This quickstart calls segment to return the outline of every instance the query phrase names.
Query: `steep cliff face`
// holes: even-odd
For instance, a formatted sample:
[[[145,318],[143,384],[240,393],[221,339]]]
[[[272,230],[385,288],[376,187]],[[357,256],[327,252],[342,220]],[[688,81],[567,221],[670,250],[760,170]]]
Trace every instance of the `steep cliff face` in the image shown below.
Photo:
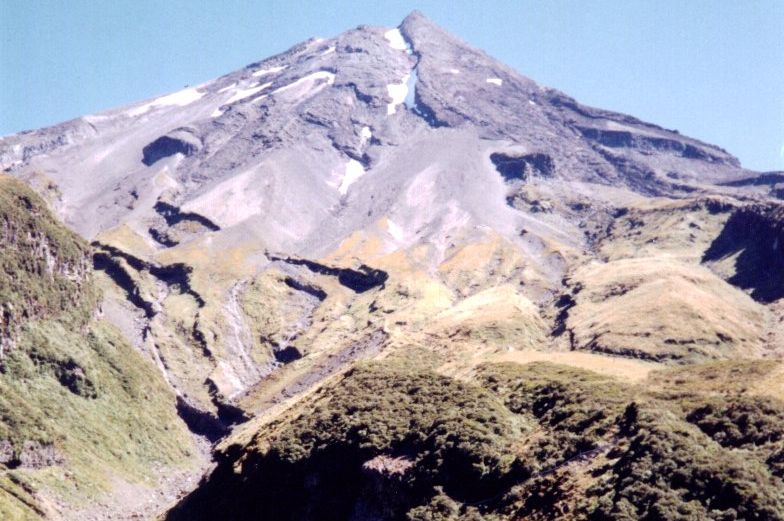
[[[112,480],[156,484],[161,469],[189,465],[182,460],[193,450],[187,431],[175,413],[173,396],[153,367],[112,328],[99,319],[99,293],[93,279],[91,246],[57,222],[42,199],[21,182],[3,175],[0,179],[0,305],[3,311],[0,337],[0,518],[13,519],[66,516],[91,506],[90,500]]]
[[[776,203],[749,205],[733,212],[721,232],[704,253],[703,262],[712,265],[723,265],[728,282],[749,292],[755,300],[767,303],[775,302],[784,297],[784,267],[781,250],[784,239],[784,207]]]

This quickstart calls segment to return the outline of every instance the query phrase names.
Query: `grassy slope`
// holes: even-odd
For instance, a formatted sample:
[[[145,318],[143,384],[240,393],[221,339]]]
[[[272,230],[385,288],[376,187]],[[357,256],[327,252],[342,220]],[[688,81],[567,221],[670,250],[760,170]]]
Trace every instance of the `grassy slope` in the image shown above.
[[[425,292],[431,280],[417,269],[416,252],[381,254],[369,239],[365,245],[350,243],[350,252],[392,273],[387,289],[352,301],[348,314],[369,327],[377,315],[362,315],[353,310],[378,307],[391,340],[382,360],[353,369],[262,422],[253,422],[222,448],[220,466],[201,487],[169,514],[170,519],[208,519],[227,512],[235,519],[485,519],[779,519],[784,517],[784,441],[784,403],[759,389],[778,384],[783,365],[769,361],[704,362],[712,359],[758,357],[765,346],[771,311],[700,265],[701,255],[722,228],[731,208],[720,201],[657,202],[622,215],[597,243],[599,259],[570,272],[573,302],[562,318],[575,348],[592,349],[598,353],[508,351],[508,346],[544,349],[547,325],[518,289],[504,282],[522,277],[520,263],[498,268],[500,279],[481,279],[494,257],[481,248],[445,263],[440,291]],[[570,365],[481,362],[542,360],[548,356]],[[656,362],[698,363],[682,369]],[[768,384],[743,386],[725,383],[754,381]],[[596,367],[600,375],[574,366]],[[626,361],[600,352],[629,356]]]
[[[105,489],[111,477],[139,481],[152,480],[152,466],[180,465],[187,460],[191,444],[189,435],[175,413],[174,398],[156,370],[112,328],[93,317],[99,299],[90,276],[90,247],[52,218],[44,203],[25,186],[8,177],[0,177],[0,226],[5,233],[0,259],[0,302],[10,318],[5,337],[14,339],[0,360],[0,440],[11,454],[0,468],[0,519],[26,519],[54,513],[56,502],[81,502]]]
[[[757,355],[763,345],[766,310],[740,290],[728,284],[704,267],[660,256],[617,260],[602,264],[588,264],[578,269],[573,278],[583,289],[575,296],[576,306],[570,311],[566,326],[572,331],[574,347],[634,356],[654,360],[670,360],[749,357]]]
[[[574,306],[567,309],[564,324],[570,335],[572,348],[590,350],[657,361],[699,362],[711,359],[758,357],[766,347],[766,334],[772,318],[769,310],[701,264],[703,254],[720,233],[733,207],[721,199],[695,199],[682,201],[656,200],[628,210],[613,222],[598,244],[599,259],[575,268],[569,277]]]

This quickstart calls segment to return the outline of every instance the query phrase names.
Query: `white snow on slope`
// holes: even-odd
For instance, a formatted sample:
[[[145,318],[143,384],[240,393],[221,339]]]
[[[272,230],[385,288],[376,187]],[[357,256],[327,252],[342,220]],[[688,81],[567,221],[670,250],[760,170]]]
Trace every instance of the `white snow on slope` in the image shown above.
[[[139,116],[154,108],[165,106],[185,106],[198,100],[205,95],[197,91],[195,87],[183,90],[161,97],[157,98],[152,101],[126,111],[125,114],[131,117]]]
[[[385,38],[393,49],[405,51],[408,50],[408,46],[399,29],[395,28],[388,31],[383,34]]]
[[[360,132],[361,144],[363,147],[372,137],[372,133],[371,129],[367,126],[363,126]]]
[[[361,163],[354,159],[350,159],[346,166],[344,175],[341,181],[341,183],[338,189],[341,195],[345,195],[347,193],[349,186],[366,173]]]
[[[408,82],[411,74],[407,74],[402,80],[402,82],[398,84],[391,84],[387,85],[388,94],[393,101],[387,105],[387,115],[395,114],[398,106],[404,102],[408,94]]]
[[[283,66],[272,67],[268,69],[264,69],[253,72],[252,75],[254,77],[258,77],[269,74],[279,72],[287,68],[285,65]]]
[[[255,94],[267,88],[272,85],[272,82],[269,82],[252,88],[246,89],[242,89],[238,91],[228,100],[223,104],[227,105],[254,95]]]
[[[486,81],[487,83],[494,84],[494,85],[501,86],[503,82],[503,80],[499,78],[487,78]]]
[[[91,124],[98,124],[105,121],[111,120],[111,116],[100,114],[95,114],[91,115],[87,115],[82,117],[83,120]],[[13,145],[14,153],[16,153],[21,149],[21,145]]]
[[[217,91],[219,93],[223,93],[228,91],[236,87],[237,83],[236,82],[222,88]]]
[[[308,95],[313,94],[325,86],[334,84],[335,74],[324,70],[312,73],[284,86],[277,89],[270,94],[274,95],[283,93],[290,90],[294,90],[294,96],[300,98]],[[316,83],[320,80],[326,80],[326,82]]]
[[[331,46],[321,53],[322,57],[324,55],[332,54],[331,53],[335,52],[336,48],[335,46]]]
[[[460,74],[460,70],[459,69],[451,68],[453,69],[449,69],[448,73],[449,71],[452,74]]]

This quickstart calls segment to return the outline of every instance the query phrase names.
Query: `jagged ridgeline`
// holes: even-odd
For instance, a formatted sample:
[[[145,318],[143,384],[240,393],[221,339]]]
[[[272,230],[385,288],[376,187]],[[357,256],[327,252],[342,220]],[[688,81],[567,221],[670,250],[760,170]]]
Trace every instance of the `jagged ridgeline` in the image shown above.
[[[5,175],[0,176],[0,346],[0,519],[21,519],[58,518],[67,504],[85,507],[113,482],[149,482],[153,468],[186,466],[193,443],[174,409],[174,396],[152,364],[135,351],[114,328],[99,319],[99,293],[93,279],[91,246],[55,220],[43,200],[22,182]]]

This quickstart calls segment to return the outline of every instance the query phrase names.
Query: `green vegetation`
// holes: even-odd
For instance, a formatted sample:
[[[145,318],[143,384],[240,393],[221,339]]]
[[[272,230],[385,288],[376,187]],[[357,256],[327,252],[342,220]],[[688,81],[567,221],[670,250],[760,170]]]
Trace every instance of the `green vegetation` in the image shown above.
[[[197,508],[172,515],[184,519],[211,519],[220,514],[239,519],[251,511],[265,512],[270,519],[345,519],[352,513],[361,495],[366,503],[359,507],[371,512],[388,508],[398,510],[414,497],[442,489],[450,495],[472,499],[496,492],[496,486],[516,471],[510,443],[526,429],[523,423],[513,421],[501,402],[481,388],[426,371],[410,371],[399,367],[376,364],[361,364],[349,372],[340,383],[323,389],[309,406],[290,422],[271,425],[251,442],[252,450],[243,457],[243,476],[235,475],[229,466],[220,468],[207,487],[191,500]],[[403,470],[410,464],[413,472],[401,471],[400,482],[389,486],[399,487],[399,494],[390,500],[400,505],[378,505],[374,496],[366,491],[369,470],[362,466],[377,456],[386,456],[404,461]],[[217,493],[224,489],[234,490],[231,497]],[[309,497],[307,502],[296,498]]]
[[[689,413],[687,420],[696,425],[704,432],[724,447],[743,448],[756,447],[780,441],[784,436],[784,403],[776,399],[764,397],[737,397],[730,400],[712,399],[700,405]]]
[[[637,419],[629,424],[629,439],[608,455],[614,459],[603,478],[586,491],[591,501],[583,508],[589,519],[780,519],[784,509],[784,498],[781,484],[760,463],[722,449],[708,440],[696,430],[684,425],[682,420],[665,410],[650,408],[642,411]]]
[[[543,436],[531,448],[535,456],[534,460],[526,460],[526,464],[531,467],[531,474],[551,468],[580,453],[594,449],[612,430],[618,417],[629,402],[629,391],[609,378],[574,368],[546,363],[528,364],[523,372],[517,363],[488,364],[479,368],[479,377],[482,384],[502,397],[511,412],[533,419],[540,427],[548,430],[548,436]]]
[[[715,362],[656,371],[638,387],[583,370],[548,363],[480,365],[463,381],[434,372],[443,363],[427,347],[410,346],[379,362],[361,362],[255,433],[246,444],[226,446],[211,477],[169,514],[169,519],[262,519],[309,521],[363,519],[425,521],[465,520],[484,521],[569,519],[600,520],[771,520],[784,518],[784,400],[759,393],[761,382],[776,381],[782,367],[775,361]],[[154,481],[158,470],[183,465],[192,450],[189,434],[175,413],[174,396],[156,370],[112,328],[96,318],[100,297],[92,280],[90,247],[58,224],[35,193],[14,180],[0,176],[0,351],[0,519],[34,519],[50,516],[53,503],[81,503],[103,491],[112,480]],[[240,305],[262,310],[277,306],[261,280]],[[265,327],[270,318],[260,311],[252,321]]]
[[[48,513],[39,498],[56,496],[57,500],[77,504],[105,490],[112,478],[144,482],[156,479],[152,474],[153,467],[180,466],[192,449],[189,435],[175,412],[174,396],[163,381],[156,368],[131,347],[113,328],[94,318],[99,296],[91,277],[91,251],[86,243],[57,223],[38,196],[15,180],[0,176],[0,233],[4,242],[0,255],[0,307],[4,324],[0,334],[4,348],[0,358],[0,519],[23,519],[44,517]]]
[[[29,187],[10,177],[0,175],[0,240],[3,246],[0,251],[0,336],[7,338],[12,337],[22,321],[38,318],[66,315],[69,321],[85,324],[96,305],[96,292],[88,280],[91,261],[88,244],[58,223],[48,210],[45,204]]]
[[[697,420],[687,398],[663,401],[643,390],[617,384],[608,379],[582,371],[545,364],[532,364],[525,367],[483,367],[487,382],[503,382],[498,388],[504,390],[511,410],[532,413],[547,431],[534,452],[536,459],[548,463],[545,483],[523,483],[507,498],[508,504],[500,510],[515,516],[561,515],[565,512],[582,519],[779,519],[784,512],[784,488],[759,459],[721,448],[688,422]],[[768,429],[778,418],[769,415]],[[756,398],[748,398],[748,403],[758,403]]]
[[[169,519],[213,519],[219,512],[235,519],[407,519],[411,521],[461,520],[496,521],[516,519],[659,520],[688,520],[781,519],[784,514],[784,486],[781,481],[784,410],[777,400],[736,392],[732,401],[715,401],[715,393],[702,387],[661,389],[658,382],[683,379],[681,367],[655,375],[648,387],[635,387],[586,371],[548,363],[516,364],[486,364],[476,369],[472,383],[462,382],[405,364],[387,361],[358,365],[341,380],[324,387],[292,416],[264,426],[246,446],[229,446],[215,472],[200,488],[169,514]],[[712,371],[732,372],[731,363],[715,364]],[[741,362],[743,371],[771,371]]]

